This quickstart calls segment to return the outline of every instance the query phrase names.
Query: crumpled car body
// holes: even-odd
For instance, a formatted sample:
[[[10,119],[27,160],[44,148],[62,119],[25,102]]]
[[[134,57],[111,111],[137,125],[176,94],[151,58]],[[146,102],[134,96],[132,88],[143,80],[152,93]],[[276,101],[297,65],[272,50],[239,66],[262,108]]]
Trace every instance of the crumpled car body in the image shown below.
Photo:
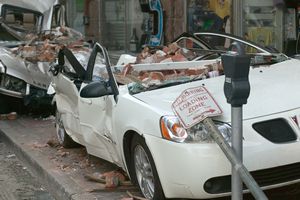
[[[223,115],[212,118],[226,141],[230,143],[232,138],[231,127],[230,106],[226,101],[223,89],[225,79],[220,62],[220,53],[236,50],[234,45],[226,46],[227,42],[239,42],[245,51],[251,58],[251,65],[249,75],[251,90],[247,105],[245,105],[243,123],[244,163],[263,190],[300,182],[300,145],[299,141],[300,131],[299,117],[300,113],[300,104],[298,91],[300,90],[300,61],[272,51],[248,41],[229,35],[217,33],[198,33],[191,36],[185,35],[178,39],[177,43],[198,53],[195,60],[180,62],[160,62],[179,53],[177,48],[170,47],[157,53],[147,50],[132,64],[132,57],[122,56],[121,66],[111,66],[105,49],[97,43],[92,53],[86,70],[73,61],[68,64],[62,58],[56,67],[52,68],[53,76],[52,85],[56,92],[55,99],[57,109],[56,120],[57,135],[61,144],[67,146],[74,142],[84,145],[87,149],[88,153],[107,160],[121,167],[129,174],[132,181],[138,185],[143,195],[148,199],[180,198],[197,199],[205,199],[231,195],[231,165],[201,122],[185,130],[172,109],[172,104],[184,90],[201,86],[205,87],[213,97],[223,111]],[[103,66],[95,67],[99,53],[105,61]],[[146,59],[156,60],[158,63],[141,63]],[[210,42],[214,42],[214,47],[208,48]],[[75,73],[69,73],[71,67]],[[157,59],[157,55],[165,58]]]
[[[27,1],[23,0],[14,0],[10,1],[2,0],[0,2],[1,12],[0,33],[2,41],[0,41],[0,94],[9,97],[17,98],[23,100],[25,106],[30,105],[37,106],[40,104],[50,105],[53,95],[46,94],[50,81],[49,69],[51,64],[55,63],[58,51],[63,46],[79,46],[87,51],[88,47],[84,48],[83,39],[81,34],[65,26],[65,11],[63,6],[59,4],[59,1],[55,0],[44,1],[40,0]]]
[[[46,30],[50,30],[54,26],[58,26],[58,22],[63,26],[65,22],[63,17],[58,15],[58,10],[62,10],[64,13],[64,8],[60,5],[58,0],[51,0],[47,1],[37,0],[30,1],[22,0],[11,0],[13,1],[5,0],[0,0],[1,16],[1,40],[15,40],[25,40],[28,33],[38,34],[39,33]]]
[[[50,82],[49,67],[49,62],[41,62],[35,63],[27,62],[22,58],[12,54],[10,50],[5,48],[1,48],[0,51],[1,64],[0,65],[0,78],[1,82],[0,87],[0,93],[6,95],[18,98],[23,98],[29,95],[33,95],[33,90],[37,89],[36,90],[40,92],[44,92],[44,94],[39,94],[42,96],[46,96],[47,89]]]

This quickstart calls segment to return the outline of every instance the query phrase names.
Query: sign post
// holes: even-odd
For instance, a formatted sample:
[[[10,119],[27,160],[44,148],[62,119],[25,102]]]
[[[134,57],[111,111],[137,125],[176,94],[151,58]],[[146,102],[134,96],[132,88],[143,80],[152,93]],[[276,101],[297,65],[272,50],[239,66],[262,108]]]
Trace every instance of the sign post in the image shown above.
[[[213,122],[211,118],[207,118],[203,120],[203,125],[204,123],[205,127],[210,133],[215,142],[217,143],[231,163],[233,168],[236,170],[239,176],[243,181],[252,194],[255,199],[260,200],[268,200],[268,199],[260,188],[247,169],[235,154],[233,150],[225,140],[220,132]],[[234,185],[231,186],[234,187]]]

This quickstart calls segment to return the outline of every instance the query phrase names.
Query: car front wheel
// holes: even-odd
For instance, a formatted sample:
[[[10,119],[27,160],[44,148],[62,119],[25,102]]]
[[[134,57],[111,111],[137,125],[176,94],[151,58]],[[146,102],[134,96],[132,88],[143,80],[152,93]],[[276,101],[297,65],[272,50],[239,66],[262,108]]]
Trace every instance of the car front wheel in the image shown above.
[[[163,192],[163,191],[153,159],[149,150],[143,138],[139,136],[135,136],[133,139],[131,147],[132,168],[134,171],[133,175],[133,179],[138,185],[142,193],[147,199],[156,200],[161,200],[165,199]]]
[[[74,141],[66,132],[64,127],[63,122],[61,118],[61,112],[60,114],[58,110],[56,110],[56,115],[55,124],[57,137],[60,144],[65,148],[72,148],[77,147],[80,145]]]

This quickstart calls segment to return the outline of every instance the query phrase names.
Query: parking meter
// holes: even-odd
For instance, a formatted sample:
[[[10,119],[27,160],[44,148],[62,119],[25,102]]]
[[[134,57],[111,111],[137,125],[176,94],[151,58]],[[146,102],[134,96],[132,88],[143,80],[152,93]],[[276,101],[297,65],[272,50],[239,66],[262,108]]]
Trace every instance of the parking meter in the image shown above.
[[[249,73],[250,63],[250,57],[245,55],[231,54],[225,54],[221,56],[222,63],[224,70],[225,75],[224,92],[228,103],[232,105],[234,107],[239,107],[247,103],[247,98],[249,97],[250,91],[250,86],[248,77]]]
[[[231,141],[232,143],[232,148],[239,161],[242,163],[243,157],[243,134],[242,121],[243,117],[242,112],[242,108],[243,104],[246,104],[250,93],[250,85],[248,77],[249,73],[250,63],[250,57],[243,54],[225,54],[221,56],[222,63],[224,70],[225,75],[224,92],[228,103],[231,104],[231,115],[232,137]],[[241,178],[238,173],[233,164],[232,165],[232,175],[231,179],[232,189],[232,200],[243,200],[243,187]]]

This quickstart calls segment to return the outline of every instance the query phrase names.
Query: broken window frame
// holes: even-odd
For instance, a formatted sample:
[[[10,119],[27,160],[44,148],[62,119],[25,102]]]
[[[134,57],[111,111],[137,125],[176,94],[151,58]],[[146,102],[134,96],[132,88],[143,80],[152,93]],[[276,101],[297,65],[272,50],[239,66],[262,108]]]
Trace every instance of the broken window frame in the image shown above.
[[[65,14],[65,9],[64,5],[58,4],[53,7],[53,11],[51,23],[51,28],[55,28],[61,26],[67,26],[67,18]]]
[[[36,33],[40,32],[41,26],[42,22],[43,24],[44,17],[42,14],[42,13],[29,9],[19,7],[15,6],[7,5],[3,5],[1,9],[1,14],[2,20],[4,23],[6,27],[10,29],[10,32],[18,32],[12,35],[19,39],[20,37],[19,35],[30,32],[36,32]],[[33,14],[34,16],[34,26],[32,26],[36,29],[33,31],[29,29],[30,30],[27,30],[23,27],[18,28],[14,26],[12,26],[6,23],[5,19],[8,12],[11,12],[16,13],[22,15],[25,13]],[[20,26],[23,24],[23,19],[20,18]]]

